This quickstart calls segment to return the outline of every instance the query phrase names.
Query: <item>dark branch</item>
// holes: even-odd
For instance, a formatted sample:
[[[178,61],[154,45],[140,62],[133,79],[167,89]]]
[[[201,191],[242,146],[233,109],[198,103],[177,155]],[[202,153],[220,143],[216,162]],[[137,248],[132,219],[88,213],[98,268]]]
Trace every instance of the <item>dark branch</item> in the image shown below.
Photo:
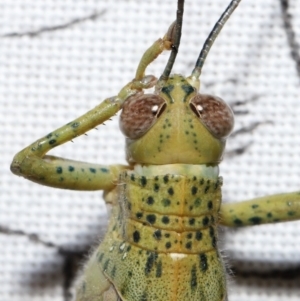
[[[244,278],[253,277],[263,279],[265,280],[270,279],[275,279],[290,280],[299,279],[300,275],[300,263],[296,263],[292,266],[288,267],[279,267],[275,268],[269,267],[265,264],[261,263],[257,264],[257,262],[233,261],[232,264],[231,271],[235,277],[240,277]]]
[[[104,10],[99,12],[95,12],[92,14],[84,17],[78,18],[76,18],[66,23],[59,25],[53,26],[47,27],[49,26],[42,27],[36,30],[25,32],[17,32],[4,34],[0,36],[0,37],[7,38],[13,38],[27,36],[31,37],[35,37],[44,33],[54,31],[66,29],[81,23],[91,20],[93,21],[104,15],[105,11],[106,10]]]
[[[89,246],[85,246],[80,250],[68,250],[62,247],[58,246],[51,242],[45,241],[41,239],[35,234],[27,233],[21,230],[12,230],[4,226],[0,226],[0,233],[10,235],[14,235],[27,237],[30,241],[44,245],[44,246],[56,249],[59,255],[63,257],[63,263],[62,272],[64,279],[62,284],[63,288],[64,301],[69,301],[73,299],[72,293],[71,292],[71,288],[73,284],[77,274],[79,268],[82,261],[87,255],[90,248]]]
[[[289,1],[287,0],[280,0],[281,8],[282,12],[282,16],[284,24],[284,28],[287,35],[287,38],[290,49],[290,53],[292,58],[295,62],[296,66],[296,70],[299,78],[300,80],[300,47],[296,40],[296,37],[295,32],[293,28],[292,21],[292,17],[290,13],[288,11],[289,5]]]
[[[226,151],[224,155],[226,158],[227,159],[234,158],[234,157],[242,155],[251,147],[252,143],[253,142],[250,142],[240,147],[236,148],[232,150]]]
[[[232,138],[241,135],[241,134],[250,133],[258,127],[263,124],[273,124],[272,121],[265,121],[263,122],[254,122],[247,126],[241,128],[233,132],[230,136],[230,138]]]

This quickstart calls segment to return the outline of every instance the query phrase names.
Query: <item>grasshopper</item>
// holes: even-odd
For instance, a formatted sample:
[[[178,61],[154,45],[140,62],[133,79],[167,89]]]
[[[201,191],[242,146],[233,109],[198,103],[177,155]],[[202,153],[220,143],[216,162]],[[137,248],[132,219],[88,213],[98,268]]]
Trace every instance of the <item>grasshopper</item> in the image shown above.
[[[117,96],[106,99],[96,108],[35,142],[16,155],[11,166],[13,172],[37,183],[58,188],[81,190],[104,190],[105,201],[111,208],[107,234],[88,262],[77,287],[77,300],[103,301],[120,300],[201,300],[218,301],[227,300],[226,273],[218,247],[217,225],[237,227],[300,219],[300,192],[270,196],[234,204],[221,204],[221,193],[222,179],[219,175],[218,165],[222,158],[226,140],[233,127],[233,115],[230,109],[220,98],[199,93],[200,85],[199,78],[204,61],[213,42],[224,24],[240,1],[232,1],[214,28],[203,48],[192,74],[188,77],[170,74],[179,46],[184,2],[179,0],[177,22],[171,26],[164,38],[157,41],[146,51],[141,60],[134,79],[122,88]],[[126,137],[126,154],[128,165],[107,166],[74,161],[47,155],[48,151],[83,134],[116,114],[121,109],[121,129]],[[166,68],[159,80],[151,75],[145,75],[146,68],[163,50],[173,50]],[[154,87],[156,92],[146,95],[144,91]]]

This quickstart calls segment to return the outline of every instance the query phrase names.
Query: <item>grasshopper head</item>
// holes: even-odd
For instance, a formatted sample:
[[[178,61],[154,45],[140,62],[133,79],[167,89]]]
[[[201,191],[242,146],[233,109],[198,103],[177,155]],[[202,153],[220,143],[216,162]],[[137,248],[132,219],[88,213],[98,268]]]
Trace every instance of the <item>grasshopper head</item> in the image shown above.
[[[218,164],[221,160],[227,136],[229,135],[233,127],[234,121],[232,112],[228,105],[220,98],[208,95],[199,94],[194,84],[189,80],[180,75],[173,75],[161,84],[157,85],[155,94],[149,94],[139,93],[128,98],[124,104],[120,119],[120,126],[122,131],[126,137],[126,149],[127,159],[130,164],[147,164],[151,165],[174,164]]]

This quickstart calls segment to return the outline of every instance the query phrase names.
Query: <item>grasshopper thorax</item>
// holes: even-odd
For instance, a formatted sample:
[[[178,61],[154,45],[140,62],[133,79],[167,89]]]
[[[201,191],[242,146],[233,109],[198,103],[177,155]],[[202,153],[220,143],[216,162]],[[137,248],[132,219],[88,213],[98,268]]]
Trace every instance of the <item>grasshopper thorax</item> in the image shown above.
[[[182,163],[183,164],[210,164],[214,165],[220,162],[225,145],[225,139],[230,133],[233,127],[233,113],[227,104],[219,98],[214,96],[199,94],[196,88],[184,77],[180,75],[174,75],[162,83],[157,84],[155,93],[151,94],[138,93],[128,98],[124,104],[120,119],[120,126],[122,131],[126,137],[126,147],[127,159],[129,163],[133,164],[137,163],[154,165]]]

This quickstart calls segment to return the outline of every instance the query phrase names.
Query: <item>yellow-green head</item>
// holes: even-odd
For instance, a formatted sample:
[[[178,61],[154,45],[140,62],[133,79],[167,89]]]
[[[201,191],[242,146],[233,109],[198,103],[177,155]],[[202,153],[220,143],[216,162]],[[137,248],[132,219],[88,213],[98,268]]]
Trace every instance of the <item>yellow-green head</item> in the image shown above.
[[[162,83],[159,80],[154,94],[145,94],[141,92],[130,97],[124,103],[120,119],[120,126],[122,131],[126,137],[126,149],[127,159],[130,164],[144,164],[148,165],[175,164],[205,164],[214,165],[220,163],[225,145],[225,140],[232,130],[234,122],[232,112],[228,105],[219,98],[209,95],[199,94],[193,82],[180,75],[173,75]]]

